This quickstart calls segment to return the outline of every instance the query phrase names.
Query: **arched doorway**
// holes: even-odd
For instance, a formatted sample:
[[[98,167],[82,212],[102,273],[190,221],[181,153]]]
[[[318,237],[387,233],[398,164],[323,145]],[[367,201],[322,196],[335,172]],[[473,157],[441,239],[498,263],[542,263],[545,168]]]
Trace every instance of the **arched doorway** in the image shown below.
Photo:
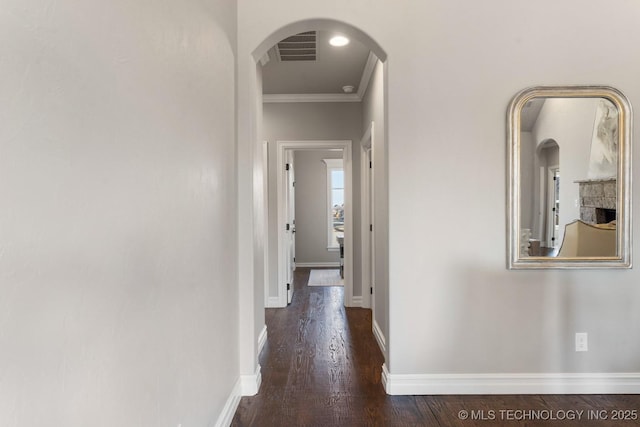
[[[379,60],[381,69],[386,70],[386,54],[376,42],[366,33],[347,23],[326,19],[310,19],[289,24],[273,32],[253,50],[251,63],[244,62],[240,67],[238,100],[239,104],[238,131],[239,201],[239,265],[240,311],[248,315],[240,321],[241,370],[252,384],[254,380],[259,388],[260,368],[257,362],[257,356],[266,338],[266,330],[264,326],[264,309],[268,296],[268,279],[272,266],[269,261],[270,244],[278,237],[267,232],[268,212],[265,202],[265,180],[267,176],[264,151],[262,104],[262,80],[260,62],[267,51],[279,41],[292,35],[312,30],[336,31],[364,43]],[[379,309],[388,305],[388,289],[380,292],[375,304]],[[376,135],[385,135],[384,121],[386,114],[382,111],[377,122]],[[386,355],[384,335],[379,327],[376,336]],[[353,140],[354,150],[360,152],[360,139],[365,130]],[[385,179],[386,169],[379,167],[380,180]],[[382,150],[378,156],[381,166],[386,155]],[[373,146],[373,163],[376,164],[376,150]],[[383,197],[375,201],[386,207]],[[345,259],[348,255],[348,244],[345,240]],[[386,100],[380,109],[386,111]],[[387,214],[379,217],[387,219]]]
[[[261,43],[259,47],[253,52],[253,57],[256,62],[256,86],[259,90],[262,85],[261,64],[265,64],[268,60],[267,52],[280,42],[296,35],[303,35],[315,32],[329,32],[343,35],[366,46],[374,60],[383,62],[386,58],[386,54],[382,50],[367,34],[348,24],[331,20],[319,19],[293,23],[278,30]],[[372,307],[371,298],[372,287],[370,283],[363,284],[361,277],[375,277],[368,272],[363,273],[362,269],[367,268],[361,260],[363,256],[361,247],[364,236],[360,233],[361,224],[356,220],[357,233],[345,232],[344,254],[345,276],[345,305]],[[265,255],[264,259],[266,283],[265,290],[265,302],[268,306],[270,301],[284,301],[281,296],[288,292],[284,287],[289,284],[281,278],[289,276],[285,272],[279,271],[276,275],[273,269],[281,269],[288,264],[281,262],[275,262],[269,259],[268,253],[277,253],[282,258],[282,238],[279,234],[281,230],[271,227],[268,234],[268,240],[265,244]],[[355,173],[359,174],[360,140],[365,130],[360,122],[360,134],[353,140],[354,150]],[[261,94],[256,94],[257,99],[256,123],[263,124],[260,108],[262,104]],[[274,219],[264,218],[265,223],[274,223]],[[355,210],[359,219],[361,210],[359,205]],[[360,203],[360,194],[356,190],[357,205]],[[280,243],[277,248],[273,243],[277,238]],[[353,280],[355,276],[356,287],[354,296]],[[278,278],[278,283],[274,284],[274,278]],[[367,224],[367,229],[372,228],[371,224]],[[267,170],[263,165],[262,169],[263,173]],[[371,261],[367,266],[371,269]],[[271,208],[272,215],[276,212]],[[270,56],[273,57],[273,49]],[[262,133],[257,136],[262,137]],[[354,266],[356,270],[354,275]]]

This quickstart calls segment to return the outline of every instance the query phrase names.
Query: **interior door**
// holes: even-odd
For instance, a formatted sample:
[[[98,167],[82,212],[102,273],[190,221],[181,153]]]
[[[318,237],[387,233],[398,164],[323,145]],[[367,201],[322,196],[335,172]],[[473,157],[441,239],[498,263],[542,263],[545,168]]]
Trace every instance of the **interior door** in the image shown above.
[[[287,303],[291,303],[294,291],[293,280],[293,273],[295,269],[295,184],[294,159],[293,150],[286,150],[285,156],[286,162],[286,192],[285,196],[286,208],[286,225],[285,229],[286,237],[286,260],[287,294]]]

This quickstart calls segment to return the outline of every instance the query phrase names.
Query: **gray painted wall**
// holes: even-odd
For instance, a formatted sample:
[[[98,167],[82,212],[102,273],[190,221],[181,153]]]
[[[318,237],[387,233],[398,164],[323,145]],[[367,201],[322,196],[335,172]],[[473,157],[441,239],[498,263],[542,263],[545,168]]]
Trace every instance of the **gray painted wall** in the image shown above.
[[[236,3],[225,0],[145,3],[126,0],[76,2],[71,0],[43,1],[3,1],[0,19],[2,70],[0,114],[0,225],[0,349],[0,425],[28,427],[214,425],[239,380],[237,253],[235,94]]]
[[[640,341],[627,339],[640,335],[640,318],[633,304],[640,299],[640,270],[548,271],[507,271],[506,266],[505,188],[506,174],[505,110],[515,93],[536,84],[607,84],[621,89],[635,106],[640,102],[640,56],[633,55],[640,32],[636,22],[640,7],[636,2],[617,0],[607,5],[608,20],[615,23],[615,42],[597,29],[602,29],[602,9],[595,0],[519,2],[500,0],[479,3],[420,0],[375,3],[359,0],[344,4],[306,0],[239,0],[239,57],[249,56],[255,47],[287,25],[320,16],[351,24],[378,42],[387,54],[387,91],[389,202],[389,309],[387,366],[392,374],[477,373],[640,372]],[[574,352],[574,332],[589,332],[589,352]],[[633,197],[640,197],[640,186],[633,186]],[[632,174],[638,179],[640,173],[637,167]],[[546,23],[542,32],[538,22]]]

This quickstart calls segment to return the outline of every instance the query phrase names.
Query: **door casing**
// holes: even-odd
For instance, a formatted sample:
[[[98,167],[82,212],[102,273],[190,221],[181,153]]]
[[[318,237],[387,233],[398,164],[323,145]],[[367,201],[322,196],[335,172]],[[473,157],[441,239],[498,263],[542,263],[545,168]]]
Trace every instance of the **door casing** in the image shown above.
[[[371,122],[361,140],[360,147],[361,167],[360,165],[361,177],[361,210],[362,214],[361,225],[361,262],[362,270],[361,274],[362,280],[362,308],[371,308],[374,313],[375,273],[374,263],[375,257],[375,240],[374,235],[375,231],[374,222],[374,201],[375,193],[374,188],[372,154],[373,154],[374,134],[374,122]]]
[[[287,259],[287,247],[288,241],[286,232],[287,216],[286,190],[287,182],[286,166],[287,160],[287,152],[302,150],[342,150],[345,176],[345,212],[344,257],[345,264],[344,271],[344,305],[353,306],[353,244],[352,161],[352,140],[315,140],[313,141],[276,141],[277,151],[277,223],[278,231],[277,235],[278,243],[278,271],[277,298],[279,307],[286,307],[288,302],[287,283],[288,272]],[[290,284],[291,290],[294,284]]]

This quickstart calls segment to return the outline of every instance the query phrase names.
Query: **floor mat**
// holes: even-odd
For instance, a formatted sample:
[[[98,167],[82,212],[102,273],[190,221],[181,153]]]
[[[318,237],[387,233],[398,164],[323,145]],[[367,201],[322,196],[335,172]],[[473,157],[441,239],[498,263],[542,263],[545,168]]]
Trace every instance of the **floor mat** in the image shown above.
[[[310,271],[308,286],[343,286],[344,282],[340,275],[340,269],[314,269]]]

